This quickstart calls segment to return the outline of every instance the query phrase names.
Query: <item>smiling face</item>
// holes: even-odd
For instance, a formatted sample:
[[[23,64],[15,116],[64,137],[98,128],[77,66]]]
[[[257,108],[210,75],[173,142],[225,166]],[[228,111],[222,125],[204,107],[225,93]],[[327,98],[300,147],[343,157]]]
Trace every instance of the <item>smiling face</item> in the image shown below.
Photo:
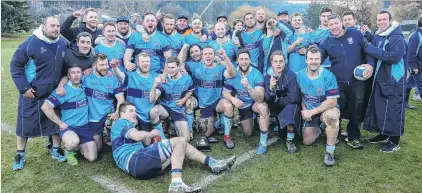
[[[78,46],[79,53],[86,55],[89,53],[92,45],[91,44],[91,38],[88,36],[84,36],[80,37],[77,43],[77,48]]]
[[[136,110],[135,106],[131,105],[126,105],[128,106],[124,107],[124,110],[120,112],[120,118],[126,119],[130,121],[132,124],[137,125]]]
[[[289,15],[285,14],[281,14],[277,16],[277,20],[280,21],[285,22],[283,23],[288,23],[289,19]]]
[[[243,73],[244,73],[248,72],[250,67],[250,57],[248,53],[243,53],[239,54],[239,55],[237,60],[239,68]]]
[[[344,30],[341,22],[339,18],[333,18],[335,19],[330,19],[328,22],[328,26],[331,34],[335,37],[337,37],[341,36],[344,32]]]
[[[177,19],[177,23],[176,24],[178,29],[182,30],[187,28],[188,24],[188,20],[184,18],[179,18],[181,19]]]
[[[293,16],[291,19],[291,23],[293,28],[296,29],[300,29],[302,27],[303,23],[302,17],[298,15],[299,16]]]
[[[60,26],[59,21],[55,18],[54,18],[50,17],[52,18],[47,18],[45,22],[44,21],[43,33],[47,38],[51,40],[55,39],[59,36],[60,32]]]
[[[90,27],[91,28],[96,28],[98,24],[98,16],[97,12],[93,11],[88,11],[85,16],[86,25]]]
[[[382,13],[377,15],[377,26],[380,31],[383,32],[385,31],[390,27],[391,23],[389,16],[389,14],[387,13]]]
[[[222,17],[218,19],[217,23],[224,23],[222,24],[227,25],[227,19],[223,17]]]
[[[129,23],[124,21],[120,21],[122,22],[118,22],[117,25],[117,30],[121,35],[125,36],[129,31]]]
[[[170,77],[174,77],[178,72],[178,67],[176,62],[170,62],[172,63],[167,63],[168,75],[169,73]]]
[[[190,55],[192,59],[192,60],[197,61],[201,60],[201,51],[199,47],[200,46],[192,46],[189,51]]]
[[[73,67],[68,70],[68,75],[69,81],[73,84],[71,85],[78,86],[80,83],[81,78],[82,74],[82,71],[80,67]]]
[[[96,71],[100,76],[105,77],[107,75],[109,66],[108,61],[109,60],[105,57],[104,59],[98,59],[97,64],[96,62],[95,69]]]
[[[241,22],[237,22],[235,26],[234,25],[235,30],[241,31],[242,29],[243,31],[243,23]]]
[[[157,25],[157,21],[154,15],[150,14],[149,14],[147,15],[146,15],[143,21],[143,24],[145,28],[145,30],[148,34],[152,34],[155,30]]]
[[[200,34],[203,27],[203,24],[201,20],[199,19],[194,19],[192,22],[192,29],[194,33],[199,34]]]
[[[111,42],[114,42],[116,38],[116,30],[115,26],[111,25],[107,25],[107,27],[106,25],[104,29],[103,27],[103,34],[105,38],[106,39]]]
[[[320,68],[321,60],[321,53],[319,52],[314,52],[309,51],[307,54],[306,61],[307,65],[307,69],[313,72],[315,72]]]
[[[226,33],[226,31],[225,24],[221,23],[217,23],[216,25],[215,23],[214,31],[218,38],[224,38]]]
[[[284,70],[285,66],[285,61],[284,57],[280,54],[276,54],[278,55],[273,55],[272,59],[271,60],[271,64],[272,68],[275,73],[279,74]]]

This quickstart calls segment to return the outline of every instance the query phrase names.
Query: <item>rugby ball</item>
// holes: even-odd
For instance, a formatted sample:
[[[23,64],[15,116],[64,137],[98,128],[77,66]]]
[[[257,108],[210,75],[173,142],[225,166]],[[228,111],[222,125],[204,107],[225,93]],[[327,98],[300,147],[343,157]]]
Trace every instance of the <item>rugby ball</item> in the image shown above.
[[[354,76],[357,80],[361,80],[362,81],[367,80],[367,78],[364,78],[364,74],[367,69],[365,66],[357,66],[354,70],[353,74]]]

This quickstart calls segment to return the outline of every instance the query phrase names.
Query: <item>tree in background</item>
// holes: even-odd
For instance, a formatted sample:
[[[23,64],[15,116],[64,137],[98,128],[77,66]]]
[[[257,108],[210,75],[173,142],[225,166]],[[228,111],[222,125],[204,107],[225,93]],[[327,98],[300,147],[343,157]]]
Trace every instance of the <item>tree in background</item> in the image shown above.
[[[32,23],[27,13],[27,11],[29,7],[27,2],[25,1],[2,1],[1,4],[1,15],[2,19],[1,26],[1,32],[4,33],[16,33],[25,32],[29,31],[32,27]]]
[[[422,16],[422,1],[411,0],[407,1],[401,1],[393,0],[389,8],[389,10],[393,16],[393,20],[400,22],[403,20],[415,20],[420,19],[418,18]]]

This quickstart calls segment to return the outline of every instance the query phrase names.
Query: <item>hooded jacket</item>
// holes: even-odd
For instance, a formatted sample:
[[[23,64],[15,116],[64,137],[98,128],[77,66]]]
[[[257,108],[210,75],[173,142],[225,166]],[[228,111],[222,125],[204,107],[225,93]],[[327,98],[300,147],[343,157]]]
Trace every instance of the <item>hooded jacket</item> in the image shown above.
[[[295,73],[286,68],[282,72],[280,77],[277,77],[277,87],[274,92],[270,90],[270,84],[271,76],[276,77],[275,75],[266,75],[264,78],[265,91],[264,98],[265,102],[267,102],[268,106],[273,109],[282,108],[289,104],[300,104],[301,100],[301,93],[297,81]]]
[[[422,30],[419,26],[416,31],[410,35],[408,43],[408,62],[409,66],[413,69],[419,69],[419,71],[422,71]]]
[[[35,98],[46,97],[57,87],[61,77],[62,67],[66,49],[68,48],[69,42],[61,36],[53,40],[51,40],[44,36],[41,25],[39,28],[35,30],[31,36],[18,46],[18,47],[12,58],[10,65],[10,71],[14,82],[20,94],[22,94],[30,88],[36,89]]]
[[[78,48],[71,47],[66,50],[64,61],[64,68],[63,73],[66,74],[67,74],[67,70],[71,67],[78,66],[82,69],[82,71],[91,67],[94,61],[94,52],[92,48],[90,50],[88,54],[86,55],[83,54],[79,52]]]
[[[80,26],[72,27],[71,27],[74,20],[78,19],[72,15],[70,15],[62,24],[60,28],[61,33],[65,38],[71,42],[72,46],[76,47],[76,39],[78,35],[82,32],[86,32],[90,34],[92,37],[91,44],[92,42],[92,47],[95,47],[95,39],[102,34],[102,29],[97,28],[93,31],[90,29],[86,27],[86,22],[82,22],[78,25]]]

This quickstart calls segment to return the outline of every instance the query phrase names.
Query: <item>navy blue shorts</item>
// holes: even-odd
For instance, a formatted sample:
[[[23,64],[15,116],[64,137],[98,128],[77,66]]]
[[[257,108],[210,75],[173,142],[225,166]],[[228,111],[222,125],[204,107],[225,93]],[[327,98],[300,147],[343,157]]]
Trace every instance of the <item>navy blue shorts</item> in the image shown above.
[[[104,130],[106,119],[107,121],[108,115],[106,115],[98,122],[89,122],[89,127],[91,131],[93,134],[94,135],[102,134]]]
[[[155,143],[143,149],[136,151],[132,156],[129,161],[128,168],[130,175],[131,175],[137,179],[145,180],[153,178],[161,174],[162,172],[162,165],[158,147],[158,143]]]
[[[217,100],[212,104],[207,107],[203,108],[200,108],[200,112],[201,118],[206,118],[215,117],[216,115],[216,108],[218,104],[221,99],[221,98]]]
[[[175,111],[168,107],[164,105],[161,106],[168,112],[170,117],[171,117],[171,120],[176,121],[187,121],[186,115],[184,113],[180,113]]]
[[[242,109],[238,109],[239,113],[239,120],[242,121],[253,118],[253,113],[254,113],[252,109],[252,108],[254,104],[254,101],[250,106]]]
[[[146,122],[142,120],[137,116],[138,125],[138,129],[144,131],[148,131],[148,132],[152,130],[153,126],[152,127],[152,123],[148,122]]]
[[[91,130],[90,131],[89,126],[87,123],[86,125],[75,127],[67,126],[69,127],[63,130],[60,130],[59,133],[60,137],[62,138],[65,132],[66,133],[68,131],[72,131],[76,133],[79,138],[79,144],[83,144],[89,142],[94,141],[93,134]]]

